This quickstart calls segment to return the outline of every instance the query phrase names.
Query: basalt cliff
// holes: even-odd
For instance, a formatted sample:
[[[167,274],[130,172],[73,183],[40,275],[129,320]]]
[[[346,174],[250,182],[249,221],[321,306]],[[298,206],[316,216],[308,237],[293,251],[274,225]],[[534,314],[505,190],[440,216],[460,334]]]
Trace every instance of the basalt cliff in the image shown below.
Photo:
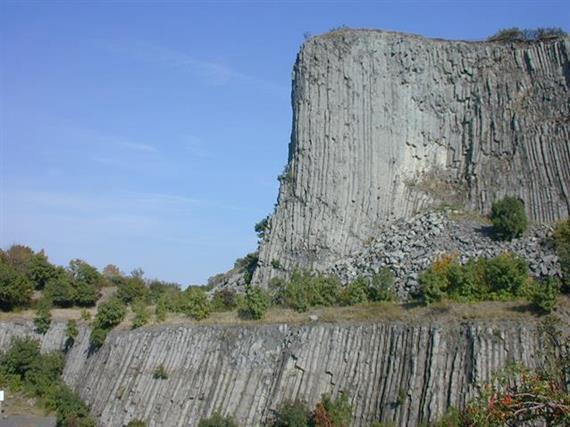
[[[306,40],[294,65],[292,97],[293,121],[288,164],[282,176],[278,202],[259,252],[259,265],[254,276],[254,283],[266,285],[271,277],[285,274],[296,267],[326,270],[334,267],[335,263],[362,251],[366,243],[379,234],[382,226],[397,219],[408,218],[423,210],[446,205],[487,214],[493,201],[505,195],[521,197],[531,220],[546,223],[568,216],[570,209],[570,70],[568,37],[545,41],[512,43],[445,41],[398,33],[368,30],[341,30]]]

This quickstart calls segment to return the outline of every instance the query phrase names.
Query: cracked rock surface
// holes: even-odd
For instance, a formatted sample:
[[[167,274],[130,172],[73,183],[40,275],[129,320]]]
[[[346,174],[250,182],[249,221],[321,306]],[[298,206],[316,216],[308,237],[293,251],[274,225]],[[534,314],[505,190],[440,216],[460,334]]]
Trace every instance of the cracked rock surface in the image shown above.
[[[377,420],[392,421],[401,426],[417,425],[423,421],[433,421],[449,406],[462,406],[475,392],[479,382],[488,380],[491,374],[511,362],[522,362],[531,368],[540,363],[541,340],[536,322],[494,321],[473,321],[452,323],[385,321],[381,322],[290,326],[282,324],[241,327],[185,326],[164,326],[128,331],[113,331],[99,352],[88,353],[88,330],[82,326],[75,344],[67,355],[64,379],[90,406],[101,426],[123,426],[131,419],[143,419],[151,426],[182,426],[193,425],[216,410],[235,416],[242,426],[259,426],[269,419],[281,401],[299,398],[313,406],[326,391],[335,395],[342,390],[350,394],[354,408],[353,426],[366,426]],[[44,351],[64,348],[66,324],[55,322],[45,336],[36,335],[31,321],[0,322],[0,348],[6,349],[12,336],[33,336],[41,340]],[[153,379],[153,371],[162,364],[168,375],[167,379]]]
[[[425,209],[446,204],[486,213],[495,199],[508,195],[521,197],[531,220],[546,223],[568,216],[570,209],[570,167],[569,38],[532,43],[469,42],[436,40],[407,34],[369,30],[340,30],[307,40],[298,55],[293,74],[293,121],[288,165],[282,176],[278,204],[270,222],[271,227],[260,247],[260,265],[254,277],[254,283],[266,285],[271,277],[287,274],[294,266],[322,270],[360,250],[378,227],[400,218],[408,218]],[[276,260],[282,269],[272,268]]]

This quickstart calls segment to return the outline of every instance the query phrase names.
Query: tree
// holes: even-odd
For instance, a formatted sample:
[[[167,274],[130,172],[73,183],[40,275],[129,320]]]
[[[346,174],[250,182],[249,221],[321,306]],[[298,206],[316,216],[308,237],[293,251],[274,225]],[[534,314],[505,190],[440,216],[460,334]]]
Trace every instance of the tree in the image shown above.
[[[261,220],[255,225],[254,229],[257,234],[259,239],[263,240],[267,232],[269,231],[270,227],[270,216],[267,216]]]
[[[131,303],[135,300],[145,300],[148,298],[149,292],[142,277],[143,276],[135,275],[129,277],[122,281],[117,287],[117,297],[127,304]]]
[[[51,308],[52,304],[49,298],[44,297],[39,302],[37,311],[36,316],[34,319],[34,323],[36,327],[36,331],[41,334],[44,334],[48,331],[51,324]]]
[[[49,262],[47,257],[42,250],[38,253],[34,254],[29,260],[27,264],[26,274],[33,284],[36,289],[40,290],[44,288],[50,279],[56,276],[57,272],[56,267]]]
[[[27,278],[27,277],[20,273],[9,264],[0,260],[0,308],[7,310],[20,306],[26,306],[30,303],[33,291],[32,284]]]
[[[269,298],[265,292],[260,288],[249,285],[246,287],[245,302],[246,306],[243,312],[247,317],[258,320],[262,318],[269,307]]]
[[[50,297],[55,305],[61,307],[68,307],[73,305],[77,299],[77,289],[70,274],[64,268],[58,267],[54,276],[55,277],[50,278],[44,288],[44,294]]]
[[[197,320],[201,320],[207,318],[210,314],[212,309],[211,304],[206,293],[203,289],[196,287],[190,287],[182,294],[181,301],[181,305],[180,309],[184,314]]]
[[[502,240],[510,240],[522,236],[528,225],[528,219],[525,211],[523,202],[519,199],[507,196],[493,204],[490,217],[497,237]]]
[[[68,271],[74,283],[76,290],[76,295],[75,304],[82,306],[91,306],[95,304],[99,295],[99,290],[101,287],[103,282],[101,274],[93,267],[81,260],[77,259],[70,261]]]

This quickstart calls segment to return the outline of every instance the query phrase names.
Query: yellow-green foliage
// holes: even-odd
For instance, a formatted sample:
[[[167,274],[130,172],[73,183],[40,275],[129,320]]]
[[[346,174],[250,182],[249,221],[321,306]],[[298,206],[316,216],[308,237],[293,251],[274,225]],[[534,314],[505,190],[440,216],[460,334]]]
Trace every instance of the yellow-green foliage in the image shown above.
[[[562,273],[563,286],[562,290],[566,293],[570,293],[570,217],[556,225],[554,232],[554,237],[557,255],[558,255]]]

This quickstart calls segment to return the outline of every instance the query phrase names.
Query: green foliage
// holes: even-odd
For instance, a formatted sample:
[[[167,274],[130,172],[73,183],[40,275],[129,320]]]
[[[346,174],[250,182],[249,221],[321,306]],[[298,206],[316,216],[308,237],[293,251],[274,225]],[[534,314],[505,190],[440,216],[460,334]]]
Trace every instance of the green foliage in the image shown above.
[[[23,379],[25,375],[40,356],[40,345],[38,341],[28,337],[24,338],[13,338],[10,347],[4,354],[0,355],[0,371],[3,374],[15,375],[20,377]]]
[[[190,287],[182,293],[179,309],[184,314],[197,320],[201,320],[207,318],[210,314],[212,310],[211,304],[204,289],[197,287]]]
[[[368,301],[368,280],[362,277],[358,277],[358,278],[342,289],[340,300],[343,305],[355,305],[365,303]]]
[[[148,300],[149,296],[150,296],[149,289],[147,288],[143,279],[140,275],[135,275],[123,279],[117,286],[117,297],[126,304],[129,304],[136,300]]]
[[[36,316],[34,319],[34,324],[38,333],[43,334],[47,333],[51,324],[51,307],[52,305],[49,299],[44,297],[40,301],[36,312]]]
[[[116,297],[112,297],[107,301],[99,305],[94,321],[94,326],[106,329],[111,329],[121,323],[126,315],[126,308],[123,302]]]
[[[150,313],[146,304],[142,301],[136,301],[132,307],[133,312],[135,315],[132,326],[134,328],[138,328],[143,326],[150,321]]]
[[[45,406],[56,411],[58,426],[73,426],[96,427],[87,407],[80,399],[77,394],[72,391],[62,382],[61,375],[64,365],[64,358],[60,351],[41,355],[39,342],[29,338],[17,338],[12,340],[10,348],[0,358],[0,378],[10,377],[20,383],[23,387],[24,391],[40,399]]]
[[[153,280],[148,287],[150,301],[156,303],[160,300],[164,299],[174,299],[178,297],[181,292],[180,284],[174,283],[169,283],[156,280]]]
[[[278,408],[272,426],[275,427],[309,427],[311,417],[311,413],[307,406],[304,402],[297,400],[293,401],[284,401]]]
[[[460,302],[471,302],[487,300],[506,300],[528,296],[528,291],[532,284],[529,274],[527,263],[521,258],[507,252],[490,259],[469,260],[465,265],[460,265],[453,257],[445,257],[434,262],[431,267],[420,275],[419,280],[422,299],[428,305],[446,298]]]
[[[326,394],[323,395],[321,401],[316,406],[312,416],[312,420],[315,427],[348,427],[352,419],[352,405],[350,404],[348,395],[341,392],[338,396],[336,400],[332,400],[330,395]]]
[[[28,262],[26,266],[26,275],[33,284],[35,288],[39,290],[43,289],[49,280],[57,274],[57,268],[49,262],[47,257],[42,250],[40,252],[33,255]]]
[[[524,295],[525,285],[528,280],[528,264],[521,258],[506,252],[488,260],[486,264],[486,277],[491,293],[495,294],[500,299],[507,299],[515,297],[520,297]]]
[[[379,272],[372,276],[368,289],[368,299],[371,301],[384,301],[388,302],[395,301],[396,297],[394,290],[394,284],[395,280],[394,275],[390,269],[386,268],[382,268]]]
[[[557,224],[554,230],[554,241],[562,272],[562,291],[566,293],[570,293],[570,218],[568,218],[564,221],[562,221]]]
[[[235,290],[227,288],[215,291],[212,298],[212,304],[213,310],[217,312],[230,311],[237,307],[236,294]]]
[[[80,315],[81,319],[85,322],[90,322],[92,317],[90,312],[85,309],[82,309],[80,313]]]
[[[255,225],[254,229],[259,239],[262,240],[270,229],[270,216],[267,216],[264,218]]]
[[[273,259],[272,258],[271,263],[272,268],[279,270],[283,267],[278,259]]]
[[[533,304],[537,309],[546,314],[551,313],[555,306],[557,301],[557,298],[560,292],[560,283],[557,278],[549,277],[540,285],[534,287],[533,292],[531,296],[531,300]]]
[[[144,421],[137,419],[133,420],[131,420],[127,425],[127,427],[146,427],[146,423]]]
[[[306,271],[295,270],[291,275],[289,282],[285,284],[280,283],[281,289],[278,289],[278,300],[281,304],[294,309],[300,312],[304,312],[311,307],[320,306],[329,306],[338,303],[340,292],[340,282],[334,277],[317,274]],[[276,282],[273,282],[274,287]]]
[[[19,272],[11,265],[6,261],[0,258],[0,308],[6,310],[10,310],[16,307],[23,307],[30,304],[33,291],[32,285],[25,275]]]
[[[507,196],[500,200],[495,202],[492,206],[490,218],[492,222],[496,236],[500,239],[505,240],[510,240],[522,236],[528,225],[528,219],[525,211],[523,202],[519,199]]]
[[[97,348],[103,344],[109,331],[122,322],[126,315],[126,307],[122,301],[116,297],[112,297],[107,301],[99,305],[97,313],[94,320],[93,329],[90,336],[90,341],[93,346]]]
[[[72,346],[74,343],[79,333],[76,320],[72,319],[69,319],[66,325],[66,346]]]
[[[92,329],[90,336],[90,344],[95,348],[99,348],[103,345],[105,341],[109,331],[108,329],[104,329],[100,327],[96,327]]]
[[[238,427],[237,423],[232,417],[228,416],[223,416],[220,412],[216,411],[209,418],[201,419],[198,424],[198,427]]]
[[[165,299],[163,298],[162,298],[157,301],[155,308],[155,313],[156,321],[159,322],[163,322],[166,320],[167,312],[167,304]]]
[[[566,36],[568,34],[560,28],[550,27],[552,28],[522,29],[515,27],[511,28],[503,29],[486,39],[489,41],[510,42],[529,42],[545,40],[558,38]]]
[[[246,287],[245,298],[245,307],[241,311],[241,316],[257,320],[262,319],[270,305],[270,300],[268,295],[260,288],[249,285]]]
[[[153,372],[153,378],[156,379],[164,380],[168,379],[168,374],[163,364],[158,365]]]

